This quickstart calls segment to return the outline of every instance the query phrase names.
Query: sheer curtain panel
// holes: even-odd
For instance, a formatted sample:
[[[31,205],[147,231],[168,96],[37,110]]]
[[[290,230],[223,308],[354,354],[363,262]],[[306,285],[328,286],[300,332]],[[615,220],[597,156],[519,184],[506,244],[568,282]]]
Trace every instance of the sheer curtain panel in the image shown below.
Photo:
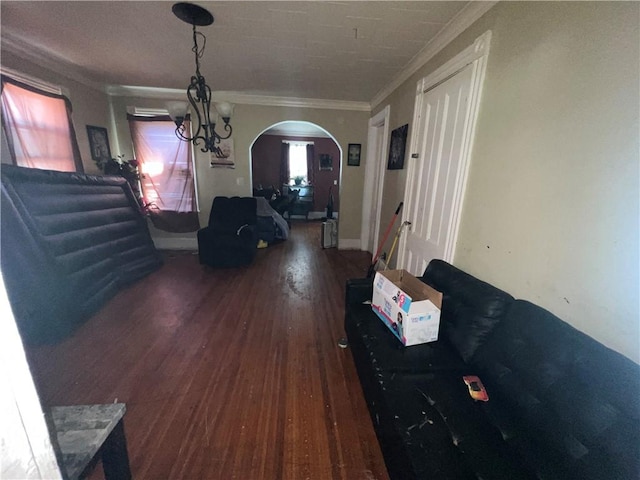
[[[277,188],[282,188],[282,185],[289,185],[290,178],[289,167],[289,144],[284,142],[281,145],[280,168],[280,186]],[[281,192],[284,194],[287,192]]]
[[[84,172],[71,117],[71,103],[66,97],[38,90],[3,75],[1,99],[2,122],[13,164],[24,167],[73,172]]]
[[[307,170],[307,181],[309,185],[315,184],[315,172],[314,163],[315,151],[313,142],[306,145]]]
[[[175,123],[168,117],[138,117],[130,115],[128,119],[136,157],[140,168],[142,193],[145,202],[149,207],[150,217],[155,227],[170,232],[191,232],[199,229],[191,144],[178,139],[175,133]],[[187,131],[190,127],[187,120],[185,120]]]

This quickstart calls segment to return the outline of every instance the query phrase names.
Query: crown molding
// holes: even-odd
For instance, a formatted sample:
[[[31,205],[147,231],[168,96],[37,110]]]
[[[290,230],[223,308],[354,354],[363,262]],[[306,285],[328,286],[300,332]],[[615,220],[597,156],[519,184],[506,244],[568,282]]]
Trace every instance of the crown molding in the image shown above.
[[[329,109],[370,112],[371,107],[369,102],[305,98],[246,94],[239,92],[215,92],[222,99],[240,104],[304,108]]]
[[[398,88],[438,53],[496,4],[499,0],[482,1],[484,0],[477,0],[471,2],[454,17],[424,48],[413,57],[402,71],[392,79],[392,81],[388,84],[375,95],[371,101],[371,108],[373,109],[384,101],[385,98]]]
[[[106,85],[104,89],[107,95],[111,96],[132,97],[153,98],[169,100],[186,100],[185,95],[185,91],[181,89],[164,88],[156,87],[133,86],[123,85]]]
[[[4,66],[0,64],[0,73],[12,78],[17,81],[35,88],[42,91],[59,95],[69,96],[69,92],[65,88],[26,74]]]
[[[38,66],[51,71],[61,76],[96,90],[104,91],[104,86],[99,82],[92,80],[83,74],[82,70],[66,59],[54,52],[42,49],[29,44],[17,36],[5,30],[2,35],[1,49],[28,61]]]
[[[365,102],[290,97],[249,94],[232,91],[214,91],[212,95],[212,102],[226,101],[236,104],[284,107],[332,109],[341,110],[361,111],[370,112],[370,104]],[[185,100],[185,90],[164,88],[117,85],[108,85],[105,92],[111,96],[151,98]]]

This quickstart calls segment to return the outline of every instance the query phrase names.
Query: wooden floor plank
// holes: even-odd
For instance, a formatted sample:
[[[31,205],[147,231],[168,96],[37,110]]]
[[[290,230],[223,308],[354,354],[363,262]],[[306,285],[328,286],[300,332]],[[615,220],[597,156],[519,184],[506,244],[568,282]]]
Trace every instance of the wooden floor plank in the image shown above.
[[[55,346],[28,347],[28,358],[44,405],[123,402],[127,404],[125,426],[133,477],[140,479],[388,479],[349,350],[341,350],[336,343],[343,333],[345,279],[365,276],[370,256],[363,252],[321,248],[319,222],[294,223],[290,240],[259,250],[256,261],[248,268],[219,270],[200,266],[193,252],[165,252],[164,268],[118,294],[71,337]],[[103,478],[99,467],[90,475],[93,480]]]

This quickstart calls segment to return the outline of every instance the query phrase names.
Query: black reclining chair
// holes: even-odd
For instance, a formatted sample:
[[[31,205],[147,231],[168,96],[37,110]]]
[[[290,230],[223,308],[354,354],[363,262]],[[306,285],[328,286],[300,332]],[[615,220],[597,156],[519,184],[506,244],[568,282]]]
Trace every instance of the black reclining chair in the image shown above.
[[[257,230],[257,203],[254,197],[214,197],[209,220],[209,225],[197,232],[199,256],[200,263],[214,267],[235,267],[251,264],[256,254],[258,241]]]

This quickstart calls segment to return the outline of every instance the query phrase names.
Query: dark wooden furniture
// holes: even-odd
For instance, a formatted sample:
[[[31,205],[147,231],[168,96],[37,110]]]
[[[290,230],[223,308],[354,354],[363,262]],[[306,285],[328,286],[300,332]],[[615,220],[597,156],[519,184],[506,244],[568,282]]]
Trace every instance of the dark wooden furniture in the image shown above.
[[[309,185],[283,185],[283,191],[286,191],[290,196],[291,192],[299,191],[297,200],[292,203],[287,212],[289,221],[292,215],[303,216],[308,220],[309,213],[313,210],[314,192],[314,187]]]

